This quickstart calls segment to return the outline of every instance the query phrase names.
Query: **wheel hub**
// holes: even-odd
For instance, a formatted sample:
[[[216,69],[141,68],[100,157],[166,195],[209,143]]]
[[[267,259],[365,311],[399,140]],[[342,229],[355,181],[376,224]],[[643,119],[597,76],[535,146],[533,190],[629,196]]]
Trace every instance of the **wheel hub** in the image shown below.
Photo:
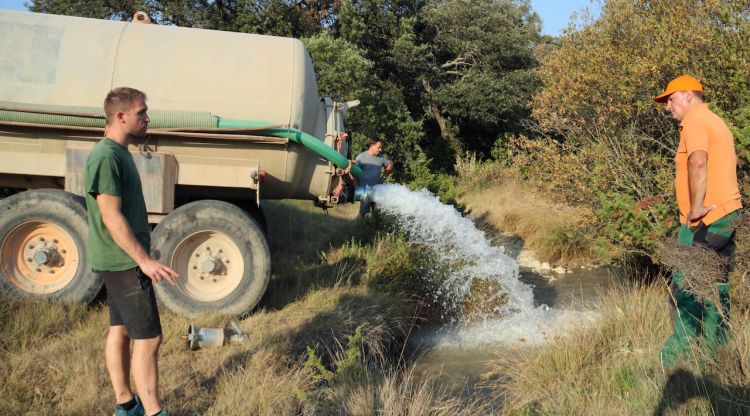
[[[212,259],[203,262],[202,267],[202,269],[204,273],[212,273],[216,270],[217,266],[215,261]]]
[[[50,253],[46,250],[40,250],[35,253],[33,258],[37,265],[46,265],[50,262],[51,257]]]
[[[79,258],[78,249],[72,237],[65,229],[54,223],[38,220],[21,224],[9,232],[0,244],[0,255],[8,261],[7,267],[10,272],[9,277],[16,286],[25,291],[36,294],[50,293],[62,289],[73,280],[77,270]]]
[[[194,299],[202,301],[213,301],[224,298],[233,292],[239,284],[244,270],[241,253],[235,242],[224,233],[206,230],[192,234],[179,243],[175,249],[172,263],[172,267],[183,277],[177,281],[177,285],[185,294]]]

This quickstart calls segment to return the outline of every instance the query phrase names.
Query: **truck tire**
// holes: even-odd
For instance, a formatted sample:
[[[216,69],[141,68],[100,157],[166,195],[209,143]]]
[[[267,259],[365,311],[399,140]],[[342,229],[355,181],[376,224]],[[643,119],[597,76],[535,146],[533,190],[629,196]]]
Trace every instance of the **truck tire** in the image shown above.
[[[68,303],[91,303],[101,290],[103,282],[99,276],[92,272],[86,261],[86,247],[88,227],[85,203],[83,198],[61,190],[51,189],[38,189],[19,193],[0,200],[0,288],[9,295],[53,299]]]
[[[178,314],[192,316],[212,311],[227,315],[239,315],[247,313],[257,305],[265,292],[270,276],[270,251],[264,234],[258,224],[244,210],[227,202],[212,200],[202,200],[183,205],[171,213],[158,224],[152,235],[152,256],[179,273],[175,286],[163,282],[155,286],[158,301],[161,305]]]

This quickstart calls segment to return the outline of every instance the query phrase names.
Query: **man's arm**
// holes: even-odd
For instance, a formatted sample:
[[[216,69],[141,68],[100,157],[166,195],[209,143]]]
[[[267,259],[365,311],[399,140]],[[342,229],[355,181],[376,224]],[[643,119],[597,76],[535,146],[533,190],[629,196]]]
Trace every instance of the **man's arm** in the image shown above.
[[[715,204],[709,207],[704,207],[704,201],[707,185],[707,161],[708,155],[706,151],[702,150],[696,150],[689,155],[688,162],[688,175],[691,204],[691,209],[688,215],[688,225],[693,222],[697,221],[704,217],[708,212],[715,208]]]
[[[174,285],[173,277],[178,277],[178,274],[170,268],[151,258],[136,239],[132,229],[123,215],[121,211],[121,197],[105,194],[96,194],[96,201],[101,213],[103,223],[110,233],[114,240],[138,265],[142,272],[157,282],[165,279]]]
[[[391,174],[394,169],[394,164],[393,162],[389,162],[386,166],[385,171],[383,176],[386,177],[390,174]]]

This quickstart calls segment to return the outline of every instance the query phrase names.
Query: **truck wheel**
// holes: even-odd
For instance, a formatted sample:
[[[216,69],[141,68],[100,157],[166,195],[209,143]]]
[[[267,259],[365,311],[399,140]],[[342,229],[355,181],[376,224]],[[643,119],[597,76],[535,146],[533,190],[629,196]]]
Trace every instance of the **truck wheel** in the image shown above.
[[[152,251],[155,257],[181,274],[174,286],[164,283],[155,285],[157,297],[161,304],[177,314],[194,315],[212,311],[228,315],[238,315],[248,312],[258,304],[266,289],[270,276],[270,253],[264,234],[256,222],[242,209],[227,202],[212,200],[202,200],[183,205],[171,213],[158,224],[152,235]]]
[[[91,303],[101,289],[104,282],[86,265],[87,217],[84,198],[60,190],[45,189],[22,192],[0,200],[0,288],[12,295],[55,299],[71,303]]]

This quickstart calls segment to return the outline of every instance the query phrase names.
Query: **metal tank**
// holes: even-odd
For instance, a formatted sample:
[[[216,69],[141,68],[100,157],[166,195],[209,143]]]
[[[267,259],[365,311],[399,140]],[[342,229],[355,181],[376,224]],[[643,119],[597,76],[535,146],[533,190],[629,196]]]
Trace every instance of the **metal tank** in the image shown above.
[[[357,102],[341,103],[319,96],[312,62],[303,44],[297,39],[0,10],[0,187],[35,189],[0,200],[0,285],[12,293],[79,302],[92,301],[102,284],[86,265],[85,207],[81,201],[83,164],[90,150],[104,133],[96,118],[107,91],[125,85],[147,93],[150,111],[208,113],[222,119],[242,120],[305,133],[344,154],[346,146],[335,144],[336,135],[344,130],[344,113]],[[263,228],[267,226],[262,213],[261,199],[307,199],[324,206],[338,202],[334,189],[342,169],[288,137],[264,135],[251,128],[229,129],[186,127],[151,129],[148,144],[131,149],[140,172],[150,221],[154,224],[152,254],[184,275],[175,289],[157,285],[160,302],[178,313],[193,314],[211,310],[240,315],[254,307],[264,293],[270,273],[270,258]],[[97,122],[89,125],[30,120],[16,116],[64,117],[81,113]]]

